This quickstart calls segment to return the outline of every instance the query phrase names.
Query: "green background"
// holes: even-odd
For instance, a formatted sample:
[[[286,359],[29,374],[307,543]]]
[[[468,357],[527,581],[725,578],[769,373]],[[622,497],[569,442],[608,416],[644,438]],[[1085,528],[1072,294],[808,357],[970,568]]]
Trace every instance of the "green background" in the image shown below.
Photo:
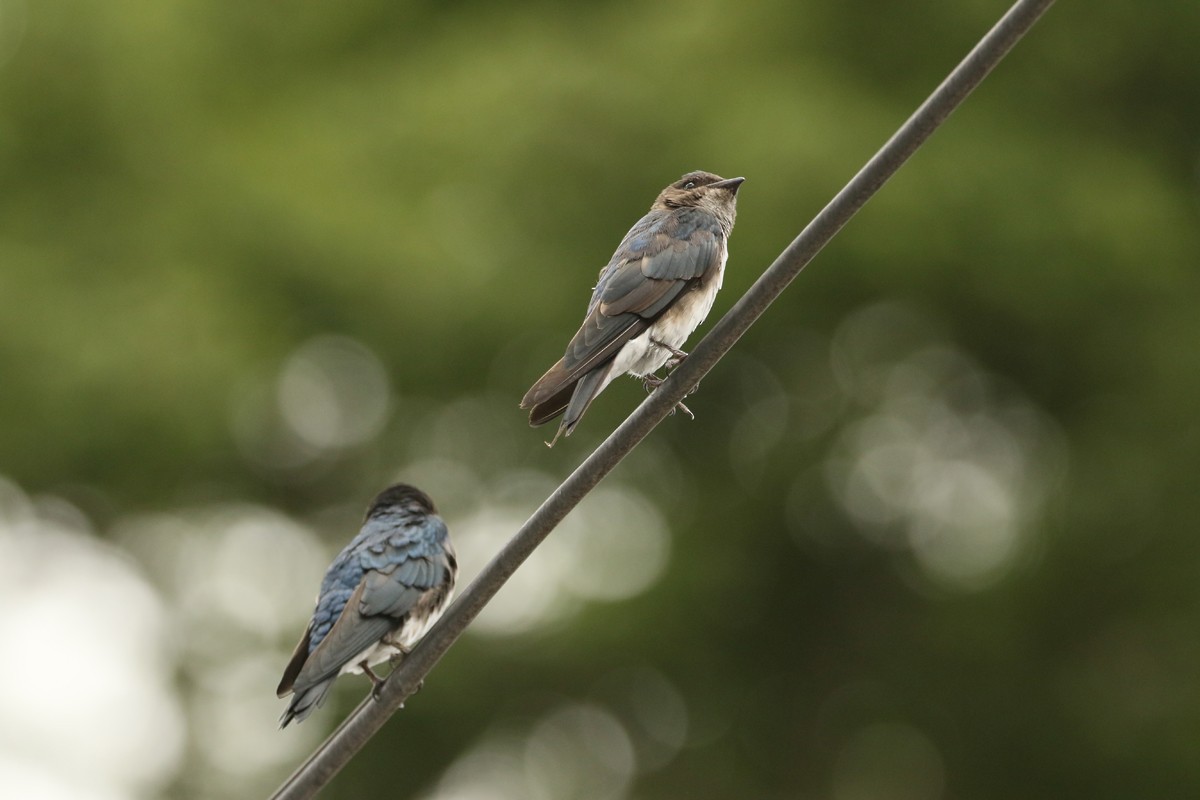
[[[65,501],[154,594],[163,620],[154,670],[167,681],[180,745],[149,778],[114,786],[115,797],[250,797],[267,793],[362,696],[366,684],[347,677],[332,702],[296,730],[272,731],[282,704],[270,696],[328,558],[351,536],[370,496],[397,477],[425,487],[440,504],[470,574],[644,395],[633,380],[610,386],[571,438],[548,451],[515,406],[577,327],[598,269],[661,187],[693,168],[746,177],[717,319],[1007,8],[1003,2],[404,3],[361,0],[337,3],[1,1],[0,33],[0,474],[28,497]],[[1200,3],[1168,0],[1149,4],[1062,2],[787,291],[688,400],[698,419],[668,418],[610,479],[547,564],[533,561],[500,596],[518,610],[460,641],[418,694],[322,796],[483,797],[1041,798],[1193,797],[1200,793],[1200,312]],[[286,533],[233,550],[222,513],[250,507]],[[221,723],[242,733],[240,758],[220,754],[219,704],[249,712]],[[221,572],[273,575],[262,597]],[[180,565],[211,557],[214,568],[184,580]],[[89,656],[73,652],[74,673],[86,693]],[[190,520],[186,545],[165,519]],[[23,733],[10,719],[0,753]],[[24,561],[36,574],[55,553]]]

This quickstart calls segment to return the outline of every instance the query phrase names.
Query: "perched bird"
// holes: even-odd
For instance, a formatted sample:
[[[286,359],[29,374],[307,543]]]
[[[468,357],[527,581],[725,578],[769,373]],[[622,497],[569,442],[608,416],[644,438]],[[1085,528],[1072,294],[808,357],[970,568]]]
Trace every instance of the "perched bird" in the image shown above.
[[[303,719],[323,703],[338,674],[367,674],[377,692],[383,682],[370,667],[405,655],[442,612],[452,596],[458,566],[447,528],[427,494],[411,486],[399,483],[381,492],[374,500],[356,537],[334,560],[324,576],[312,618],[285,670],[277,691],[279,698],[295,693],[279,722],[281,727]]]
[[[680,347],[709,313],[721,284],[728,253],[727,242],[735,222],[737,192],[745,178],[723,179],[712,173],[697,171],[683,176],[660,192],[649,212],[630,229],[606,266],[601,270],[583,324],[570,342],[562,359],[534,384],[519,405],[530,410],[530,425],[539,426],[563,415],[551,447],[560,435],[569,435],[593,400],[615,378],[626,373],[642,378],[648,390],[663,382],[653,374],[665,365],[675,365],[686,356]]]

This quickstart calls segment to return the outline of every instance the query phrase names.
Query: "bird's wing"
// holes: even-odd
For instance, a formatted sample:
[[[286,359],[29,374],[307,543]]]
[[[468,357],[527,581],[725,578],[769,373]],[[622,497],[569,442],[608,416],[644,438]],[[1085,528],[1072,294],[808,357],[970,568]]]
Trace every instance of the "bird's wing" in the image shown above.
[[[449,563],[444,545],[446,534],[444,524],[439,518],[427,518],[420,524],[392,534],[387,539],[381,551],[377,545],[371,549],[370,569],[364,577],[359,610],[365,616],[383,615],[397,621],[412,611],[427,591],[448,584]]]
[[[395,626],[396,620],[386,616],[364,616],[360,611],[360,605],[367,582],[365,576],[346,603],[341,613],[329,631],[307,658],[295,678],[293,689],[298,692],[324,680],[337,675],[344,666],[368,647],[377,642]]]
[[[304,634],[295,648],[292,656],[286,668],[277,690],[277,696],[281,698],[286,696],[292,692],[295,681],[309,655],[309,644],[314,624],[310,622]]]
[[[541,404],[572,385],[583,375],[612,358],[623,344],[640,334],[690,285],[718,263],[720,248],[720,229],[715,219],[705,212],[689,208],[649,213],[631,229],[602,273],[591,299],[586,319],[568,345],[564,357],[533,386],[522,401],[521,407],[528,408]]]
[[[716,265],[719,255],[720,234],[715,219],[697,209],[682,209],[644,231],[631,234],[621,248],[630,250],[631,257],[612,273],[602,294],[597,309],[601,315],[612,317],[625,313],[634,313],[643,318],[653,319],[693,281],[703,276],[708,269]]]

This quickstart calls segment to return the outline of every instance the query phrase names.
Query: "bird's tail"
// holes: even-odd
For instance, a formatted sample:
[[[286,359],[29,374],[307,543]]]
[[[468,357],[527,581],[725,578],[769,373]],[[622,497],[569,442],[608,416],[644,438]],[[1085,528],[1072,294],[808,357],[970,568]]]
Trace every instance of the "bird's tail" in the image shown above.
[[[294,694],[288,707],[280,718],[280,729],[285,728],[293,720],[300,722],[324,703],[336,679],[336,675],[326,680],[316,683]]]
[[[557,393],[545,400],[529,407],[530,411],[529,420],[531,426],[536,427],[548,423],[563,413],[567,407],[574,389],[574,384],[569,384]]]
[[[520,409],[530,409],[544,405],[555,400],[573,385],[573,380],[565,365],[565,359],[560,359],[531,387],[520,402]]]
[[[576,383],[573,393],[563,415],[559,431],[561,435],[570,435],[576,425],[580,420],[598,394],[607,386],[608,382],[607,378],[612,368],[600,368],[586,374]]]
[[[566,386],[554,395],[532,407],[530,415],[530,424],[535,427],[547,423],[562,414],[563,416],[554,438],[546,444],[552,447],[561,436],[570,434],[594,399],[609,382],[608,377],[609,369],[601,368],[586,374],[573,384]]]

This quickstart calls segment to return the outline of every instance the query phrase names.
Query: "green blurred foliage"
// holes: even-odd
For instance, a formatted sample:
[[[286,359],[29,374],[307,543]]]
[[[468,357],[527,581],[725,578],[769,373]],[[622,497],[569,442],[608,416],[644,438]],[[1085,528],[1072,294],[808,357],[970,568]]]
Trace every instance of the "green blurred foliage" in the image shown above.
[[[615,477],[647,486],[675,533],[670,570],[650,592],[522,637],[462,641],[420,695],[335,783],[328,797],[418,795],[498,718],[539,712],[539,697],[586,696],[614,664],[652,664],[683,693],[697,736],[677,757],[636,783],[636,797],[846,797],[847,740],[861,724],[903,719],[939,749],[947,797],[1191,797],[1200,791],[1200,540],[1199,533],[1200,405],[1200,75],[1195,65],[1200,3],[1165,0],[1154,4],[1061,3],[799,279],[689,401],[698,420],[669,419],[652,437],[680,474],[637,454]],[[525,389],[555,359],[579,320],[596,272],[660,187],[691,168],[745,176],[721,314],[1001,14],[1005,3],[506,3],[28,2],[0,0],[0,472],[31,491],[66,495],[102,524],[125,512],[250,497],[301,515],[369,494],[404,464],[431,458],[472,458],[487,475],[527,467],[564,475],[642,396],[636,383],[610,387],[572,438],[549,452],[515,406]],[[881,300],[917,308],[933,331],[1023,394],[1059,426],[1066,464],[1035,527],[1036,546],[1001,580],[975,591],[949,590],[922,579],[903,555],[865,543],[830,496],[823,465],[852,414],[837,409],[828,428],[805,432],[812,377],[846,316]],[[322,333],[352,337],[380,357],[398,400],[380,436],[291,470],[247,459],[232,422],[245,387],[269,382],[296,347]],[[487,409],[508,449],[426,453],[418,421],[465,397]],[[785,427],[743,475],[735,430],[768,386],[791,405]],[[202,780],[184,775],[173,793],[184,796]],[[893,786],[878,797],[923,797]]]

